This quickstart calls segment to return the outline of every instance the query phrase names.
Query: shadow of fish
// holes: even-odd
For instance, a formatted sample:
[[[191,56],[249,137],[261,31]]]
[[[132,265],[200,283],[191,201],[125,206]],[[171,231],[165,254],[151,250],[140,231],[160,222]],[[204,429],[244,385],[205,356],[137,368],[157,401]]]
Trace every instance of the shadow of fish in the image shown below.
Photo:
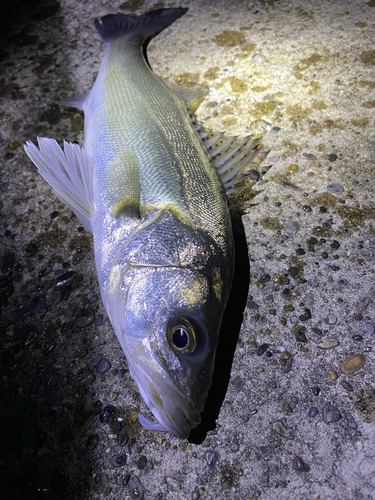
[[[141,424],[150,429],[168,431],[180,438],[185,438],[198,423],[211,382],[219,329],[231,286],[233,273],[233,240],[226,194],[235,188],[244,167],[256,152],[253,147],[258,143],[248,138],[238,144],[234,138],[225,141],[222,134],[213,137],[199,126],[187,111],[186,102],[197,96],[197,91],[179,87],[174,90],[150,70],[143,54],[144,45],[152,34],[161,30],[183,15],[187,9],[160,9],[135,18],[121,14],[105,16],[94,24],[108,47],[91,92],[64,103],[83,110],[85,115],[84,148],[64,142],[64,152],[54,139],[38,138],[39,149],[29,141],[25,147],[26,152],[61,199],[68,204],[94,236],[95,258],[102,299],[118,339],[126,355],[131,373],[143,398],[157,421],[153,422],[139,414]]]

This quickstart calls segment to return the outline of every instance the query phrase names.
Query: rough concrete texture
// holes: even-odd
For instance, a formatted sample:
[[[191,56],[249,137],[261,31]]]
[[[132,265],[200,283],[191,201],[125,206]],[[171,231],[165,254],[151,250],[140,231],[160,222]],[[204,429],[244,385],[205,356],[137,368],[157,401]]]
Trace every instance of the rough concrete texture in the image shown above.
[[[1,201],[1,342],[2,346],[1,411],[1,499],[111,499],[128,498],[165,499],[375,499],[374,261],[375,243],[374,163],[375,1],[191,1],[164,3],[145,0],[39,3],[31,10],[16,0],[2,20],[0,91]],[[237,272],[233,295],[223,328],[214,383],[201,425],[188,442],[142,428],[136,416],[139,410],[150,416],[128,372],[126,362],[101,303],[95,271],[92,238],[38,174],[22,150],[23,143],[39,135],[83,143],[83,114],[57,105],[60,99],[89,91],[105,49],[93,26],[94,18],[110,12],[140,13],[159,6],[189,6],[189,12],[150,43],[149,60],[156,73],[172,81],[195,82],[209,86],[209,94],[197,110],[198,119],[211,129],[241,136],[262,132],[264,151],[269,151],[259,168],[260,180],[242,199],[242,220],[236,216]],[[127,463],[114,468],[112,456],[124,453]]]

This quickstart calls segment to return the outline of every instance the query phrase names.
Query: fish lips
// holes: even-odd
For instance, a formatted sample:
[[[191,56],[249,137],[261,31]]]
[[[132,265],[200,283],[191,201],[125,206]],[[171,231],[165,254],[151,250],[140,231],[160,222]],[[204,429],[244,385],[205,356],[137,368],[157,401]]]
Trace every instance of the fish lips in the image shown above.
[[[183,439],[188,437],[192,428],[196,427],[201,422],[200,414],[194,406],[189,397],[174,381],[165,366],[155,343],[147,337],[138,343],[132,354],[131,373],[137,384],[141,394],[144,400],[159,424],[152,423],[140,414],[140,422],[147,428],[157,430],[168,431],[176,437]]]

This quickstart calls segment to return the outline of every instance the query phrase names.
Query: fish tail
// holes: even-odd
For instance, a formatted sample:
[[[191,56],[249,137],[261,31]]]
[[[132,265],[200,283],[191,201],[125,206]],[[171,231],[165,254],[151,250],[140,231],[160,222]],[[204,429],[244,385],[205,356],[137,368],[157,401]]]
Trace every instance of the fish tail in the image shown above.
[[[145,14],[137,17],[125,15],[120,13],[107,15],[101,18],[100,21],[96,18],[95,23],[96,28],[104,42],[111,43],[114,39],[131,33],[135,33],[143,35],[144,40],[151,36],[151,35],[160,31],[168,26],[187,12],[188,8],[169,8],[165,9],[160,9],[148,12]]]

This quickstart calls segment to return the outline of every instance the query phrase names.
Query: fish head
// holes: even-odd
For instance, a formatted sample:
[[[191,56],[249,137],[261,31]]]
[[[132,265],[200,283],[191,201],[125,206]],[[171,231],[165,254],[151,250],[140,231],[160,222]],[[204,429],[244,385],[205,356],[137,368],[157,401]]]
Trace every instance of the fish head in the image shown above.
[[[126,242],[121,251],[118,251],[102,295],[114,329],[128,360],[130,371],[145,402],[158,422],[154,426],[141,415],[140,419],[145,427],[168,431],[180,438],[186,438],[192,429],[200,423],[200,417],[212,380],[215,356],[222,316],[230,290],[233,267],[230,251],[225,256],[215,244],[183,222],[170,211],[166,210],[149,215]]]
[[[165,430],[180,438],[186,438],[192,429],[200,423],[200,417],[212,380],[214,362],[222,313],[221,301],[217,298],[217,290],[212,287],[212,278],[200,270],[162,267],[146,268],[128,270],[124,279],[124,289],[126,289],[126,305],[120,319],[120,324],[112,319],[118,337],[127,356],[131,374],[136,382],[144,400],[159,424],[154,429]],[[147,427],[152,428],[144,417],[142,423]]]

